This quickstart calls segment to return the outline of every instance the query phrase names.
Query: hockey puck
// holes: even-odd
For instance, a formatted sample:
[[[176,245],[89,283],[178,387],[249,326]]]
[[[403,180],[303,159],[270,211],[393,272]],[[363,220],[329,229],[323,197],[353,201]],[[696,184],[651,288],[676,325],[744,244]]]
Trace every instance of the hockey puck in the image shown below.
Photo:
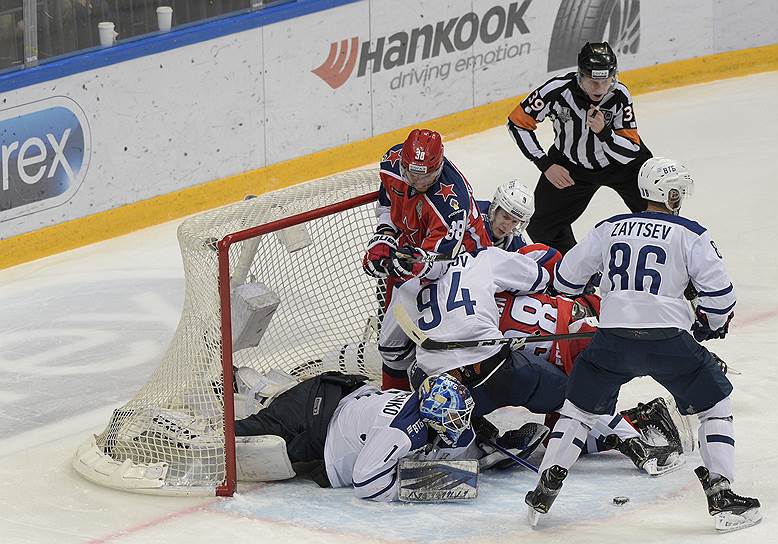
[[[612,499],[613,504],[617,506],[621,506],[629,502],[629,498],[625,496],[617,496]]]

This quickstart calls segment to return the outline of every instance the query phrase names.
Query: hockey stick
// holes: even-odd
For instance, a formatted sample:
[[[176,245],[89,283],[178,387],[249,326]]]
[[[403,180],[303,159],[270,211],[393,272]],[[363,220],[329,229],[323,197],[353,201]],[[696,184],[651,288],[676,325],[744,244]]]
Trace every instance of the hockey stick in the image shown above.
[[[430,254],[424,257],[411,255],[396,249],[393,256],[404,261],[414,263],[424,263],[447,262],[455,260],[458,254],[452,252],[452,256],[444,254]]]
[[[515,455],[511,452],[505,448],[496,443],[496,441],[490,439],[486,441],[488,444],[507,456],[511,460],[531,470],[536,473],[539,473],[539,469],[535,466],[527,461]]]
[[[474,347],[511,344],[511,349],[516,349],[527,343],[547,341],[570,340],[594,337],[595,332],[559,334],[546,335],[542,336],[538,335],[526,337],[508,338],[501,338],[478,340],[452,341],[438,341],[431,339],[416,325],[402,305],[398,303],[394,305],[393,313],[397,322],[408,337],[419,346],[428,350],[447,350]]]

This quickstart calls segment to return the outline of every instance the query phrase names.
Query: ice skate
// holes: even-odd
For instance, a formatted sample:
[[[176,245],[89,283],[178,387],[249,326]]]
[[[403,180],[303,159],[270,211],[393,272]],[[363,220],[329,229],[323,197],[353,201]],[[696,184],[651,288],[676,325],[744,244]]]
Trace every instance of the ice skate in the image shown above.
[[[535,527],[538,522],[540,514],[547,514],[560,491],[564,480],[568,474],[568,470],[558,465],[554,465],[542,472],[536,488],[532,491],[528,492],[525,498],[525,503],[529,506],[528,513],[528,519],[531,526]]]
[[[708,470],[704,465],[695,469],[695,473],[700,481],[707,497],[709,513],[714,517],[716,530],[723,532],[728,532],[750,527],[760,522],[762,518],[760,509],[761,505],[758,499],[739,496],[731,491],[729,480],[722,475],[712,479]]]
[[[685,463],[685,457],[677,451],[676,447],[672,446],[655,446],[648,444],[639,437],[620,440],[616,448],[623,454],[630,458],[637,468],[644,470],[650,475],[655,476],[663,475],[678,469]]]
[[[636,408],[626,410],[622,413],[629,419],[642,435],[645,440],[655,445],[663,442],[672,447],[679,453],[683,453],[683,447],[679,430],[671,416],[665,399],[659,397],[645,404],[639,403]]]

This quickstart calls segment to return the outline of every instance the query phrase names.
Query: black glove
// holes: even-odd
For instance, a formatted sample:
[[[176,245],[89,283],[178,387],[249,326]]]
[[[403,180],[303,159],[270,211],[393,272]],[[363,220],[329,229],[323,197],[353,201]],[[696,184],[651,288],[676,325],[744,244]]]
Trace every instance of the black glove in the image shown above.
[[[683,294],[685,299],[691,301],[698,297],[698,291],[690,280],[685,289]]]
[[[704,312],[698,309],[696,312],[696,320],[691,327],[691,331],[695,339],[700,342],[712,339],[717,339],[724,338],[728,332],[728,326],[734,314],[731,314],[724,325],[714,330],[709,325],[707,317]]]
[[[583,290],[582,295],[589,295],[594,294],[597,287],[599,287],[602,277],[602,273],[598,272],[593,274],[588,281]]]
[[[550,296],[554,297],[560,294],[553,286],[553,281],[549,281],[545,288],[544,293]]]
[[[496,439],[499,435],[499,430],[488,420],[485,417],[481,416],[472,418],[472,427],[478,442],[484,442]]]

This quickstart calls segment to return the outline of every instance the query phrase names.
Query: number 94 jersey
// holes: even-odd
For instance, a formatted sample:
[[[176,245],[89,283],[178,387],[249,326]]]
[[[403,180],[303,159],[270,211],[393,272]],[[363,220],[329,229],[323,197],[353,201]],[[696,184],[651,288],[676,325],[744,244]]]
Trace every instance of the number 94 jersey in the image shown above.
[[[492,247],[479,251],[476,255],[462,254],[450,263],[439,279],[432,282],[415,278],[403,284],[396,293],[398,303],[402,304],[419,328],[435,340],[452,341],[493,339],[503,337],[497,324],[500,316],[494,294],[503,290],[519,294],[527,294],[542,291],[548,283],[549,274],[543,267],[527,256]],[[418,347],[416,351],[417,362],[420,368],[429,375],[480,362],[500,351],[501,345],[487,345],[478,347],[432,351]]]
[[[578,244],[565,255],[555,271],[554,286],[559,291],[572,294],[580,293],[591,274],[602,272],[600,287],[602,298],[600,328],[652,328],[675,327],[688,330],[693,322],[689,306],[683,295],[690,280],[699,293],[699,304],[696,308],[706,315],[712,328],[716,329],[726,322],[736,302],[734,290],[720,253],[706,229],[694,221],[678,216],[656,212],[617,215],[601,222]]]

